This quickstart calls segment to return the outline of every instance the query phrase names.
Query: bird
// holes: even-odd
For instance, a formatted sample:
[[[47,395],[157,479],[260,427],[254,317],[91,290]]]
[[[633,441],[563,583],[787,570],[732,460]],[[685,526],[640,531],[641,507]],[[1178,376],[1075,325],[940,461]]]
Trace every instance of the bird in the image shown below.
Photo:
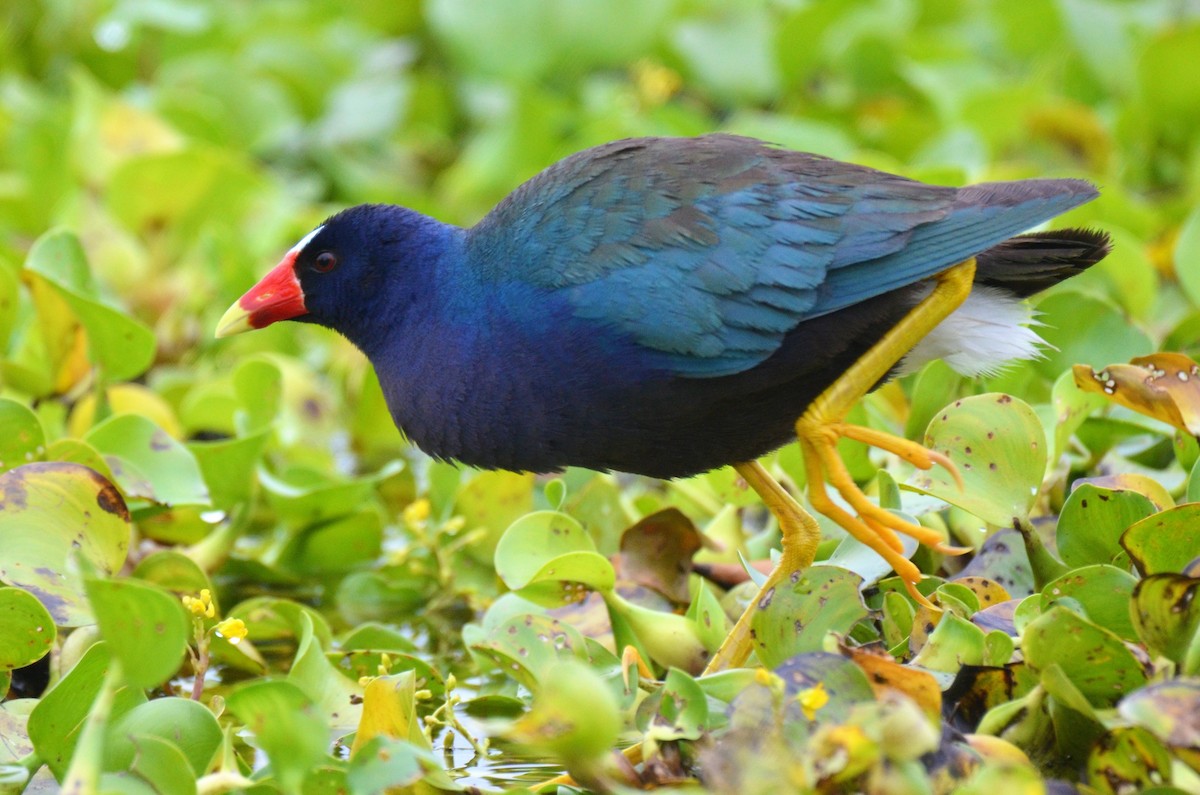
[[[888,379],[938,357],[966,375],[991,374],[1008,362],[1040,355],[1025,298],[1086,270],[1109,253],[1108,235],[1089,229],[1026,231],[1098,196],[1096,187],[1081,179],[1031,179],[947,188],[737,135],[718,133],[689,138],[647,137],[614,141],[573,154],[531,177],[470,228],[451,225],[398,205],[366,204],[339,211],[306,235],[217,323],[218,338],[288,320],[319,324],[346,336],[373,364],[393,420],[412,442],[434,457],[484,468],[543,473],[574,466],[672,479],[732,465],[779,519],[784,554],[762,592],[812,563],[821,534],[814,519],[755,459],[799,437],[808,477],[809,503],[887,559],[919,602],[930,604],[914,587],[923,575],[902,554],[897,532],[950,552],[937,534],[882,510],[863,494],[836,454],[838,438],[854,438],[900,455],[921,468],[954,463],[915,442],[843,422],[854,402]],[[712,661],[717,665],[738,664],[747,657],[752,602]],[[827,496],[826,482],[843,495],[849,511]]]

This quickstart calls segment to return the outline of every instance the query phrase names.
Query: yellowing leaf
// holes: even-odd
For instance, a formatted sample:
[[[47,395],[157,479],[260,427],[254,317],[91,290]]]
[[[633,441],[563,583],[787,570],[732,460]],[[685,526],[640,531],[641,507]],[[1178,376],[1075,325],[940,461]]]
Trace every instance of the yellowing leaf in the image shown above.
[[[1172,425],[1200,438],[1200,365],[1183,354],[1164,352],[1131,359],[1130,364],[1114,364],[1096,372],[1086,365],[1075,365],[1073,369],[1077,386],[1083,390],[1102,394],[1115,403]]]

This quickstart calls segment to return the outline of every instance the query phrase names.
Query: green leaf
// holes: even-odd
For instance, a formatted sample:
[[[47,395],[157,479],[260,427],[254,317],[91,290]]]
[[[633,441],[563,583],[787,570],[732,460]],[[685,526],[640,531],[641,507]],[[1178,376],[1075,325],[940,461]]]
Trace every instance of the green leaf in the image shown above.
[[[1076,487],[1068,497],[1061,510],[1056,530],[1058,552],[1063,561],[1071,567],[1113,563],[1122,552],[1120,538],[1130,526],[1156,512],[1156,506],[1147,496],[1131,490],[1103,488],[1090,483],[1083,483]]]
[[[152,736],[169,741],[181,752],[193,777],[204,776],[221,745],[222,731],[212,711],[198,702],[178,697],[166,697],[140,704],[113,721],[109,728],[105,745],[107,769],[117,771],[124,769],[130,764],[138,751],[132,738]]]
[[[913,659],[913,664],[927,670],[956,673],[965,665],[983,665],[986,651],[985,634],[979,627],[952,612],[945,612],[919,652]]]
[[[28,728],[29,736],[39,756],[60,781],[65,774],[82,730],[95,700],[102,687],[109,667],[113,661],[105,643],[98,643],[90,646],[72,669],[41,699],[29,716]],[[118,690],[109,718],[115,722],[131,709],[146,702],[145,696],[140,689],[126,687]]]
[[[132,735],[124,738],[132,747],[133,753],[127,766],[113,767],[108,747],[105,747],[105,765],[107,769],[120,772],[120,776],[106,775],[101,778],[101,787],[108,791],[136,781],[149,786],[156,795],[193,795],[197,792],[196,775],[188,768],[188,760],[180,748],[167,738],[151,735]]]
[[[1095,706],[1107,706],[1123,695],[1146,683],[1146,673],[1134,655],[1114,633],[1091,622],[1076,613],[1061,606],[1054,606],[1032,621],[1022,633],[1022,647],[1027,663],[1037,671],[1056,663],[1080,692]]]
[[[1171,780],[1172,759],[1167,750],[1150,732],[1140,727],[1119,727],[1106,734],[1092,750],[1087,759],[1087,778],[1100,792],[1115,795],[1128,792],[1144,792],[1149,788]]]
[[[622,724],[616,699],[607,682],[588,666],[574,660],[565,660],[556,663],[546,671],[535,692],[535,697],[530,711],[510,727],[507,733],[509,737],[538,749],[548,750],[555,755],[576,775],[589,773],[610,753],[616,742]]]
[[[114,574],[125,562],[131,535],[129,514],[117,488],[93,470],[71,463],[34,463],[0,474],[0,580],[35,594],[60,626],[78,626],[94,620],[84,598],[83,584],[73,572],[68,558],[79,553],[89,565],[106,574]]]
[[[536,689],[541,678],[558,660],[566,658],[586,658],[587,652],[583,636],[571,625],[543,615],[523,614],[510,617],[492,630],[485,639],[472,644],[472,648],[497,664],[504,673],[531,689]]]
[[[313,769],[328,759],[328,731],[324,719],[301,689],[287,681],[255,680],[238,687],[227,696],[226,703],[230,711],[242,722],[269,758],[277,784],[284,792],[299,792],[303,790],[303,782]]]
[[[1083,608],[1084,616],[1097,625],[1107,628],[1124,640],[1133,641],[1137,639],[1130,613],[1130,600],[1139,581],[1127,571],[1110,565],[1097,564],[1077,568],[1046,585],[1042,592],[1042,606],[1043,612],[1061,600],[1066,606],[1077,605]]]
[[[191,631],[191,624],[179,599],[152,585],[134,580],[115,581],[89,577],[85,580],[88,597],[101,632],[114,658],[120,662],[126,683],[131,687],[148,688],[157,686],[176,673],[179,669]]]
[[[673,668],[668,671],[662,687],[658,713],[653,719],[646,736],[656,741],[698,740],[710,726],[707,696],[695,679],[677,668]]]
[[[142,374],[152,362],[156,346],[154,333],[139,321],[99,301],[91,284],[86,257],[77,237],[72,233],[62,230],[54,230],[40,237],[31,248],[25,264],[26,271],[45,281],[66,303],[87,332],[90,358],[104,369],[105,377],[113,381],[130,380]]]
[[[1035,413],[1025,402],[1004,394],[991,393],[962,399],[947,407],[931,421],[924,440],[925,447],[947,454],[958,467],[964,482],[961,490],[949,474],[939,467],[915,473],[910,482],[917,490],[936,496],[977,516],[990,524],[1012,527],[1014,520],[1026,521],[1037,496],[1047,461],[1045,433]]]
[[[766,667],[774,668],[796,654],[821,650],[826,632],[847,634],[854,625],[869,614],[858,591],[862,581],[859,576],[846,570],[830,566],[814,566],[802,572],[794,574],[763,596],[751,621],[755,652]]]
[[[1200,535],[1194,531],[1200,521],[1200,503],[1186,503],[1148,517],[1131,526],[1121,537],[1121,544],[1129,554],[1140,573],[1144,576],[1160,573],[1182,573],[1193,560],[1200,557]]]
[[[314,574],[346,572],[367,565],[378,557],[382,549],[383,523],[378,510],[372,507],[362,511],[312,526],[295,534],[281,552],[279,563],[282,568],[301,574]]]
[[[534,475],[527,473],[520,474],[502,471],[477,472],[459,489],[454,501],[455,512],[463,517],[466,531],[481,527],[486,528],[487,534],[471,546],[470,551],[473,557],[482,562],[490,562],[500,539],[510,525],[533,509]]]
[[[201,472],[195,458],[186,447],[144,416],[133,414],[125,414],[111,417],[93,427],[84,439],[104,455],[118,483],[127,496],[142,498],[165,506],[208,506],[210,498]]]
[[[211,498],[212,505],[217,508],[228,508],[247,500],[253,492],[256,471],[270,437],[270,430],[264,430],[244,437],[210,442],[187,442],[187,448],[196,460]]]
[[[1194,306],[1200,307],[1200,268],[1195,267],[1195,263],[1200,262],[1200,207],[1196,207],[1189,215],[1181,227],[1175,242],[1174,252],[1174,268],[1176,277],[1182,289]]]
[[[53,619],[41,602],[31,594],[18,588],[0,587],[0,670],[8,671],[31,664],[46,655],[54,644],[57,634]]]
[[[572,517],[556,512],[542,511],[528,514],[510,525],[497,546],[495,556],[496,572],[508,587],[541,604],[555,605],[578,601],[584,594],[579,587],[608,591],[615,583],[615,573],[607,560],[595,552],[593,540]]]
[[[1181,666],[1185,673],[1193,675],[1200,672],[1193,667],[1200,659],[1189,661],[1189,652],[1194,652],[1200,639],[1200,579],[1174,573],[1163,573],[1149,576],[1137,583],[1132,593],[1131,614],[1137,636],[1152,654],[1164,656]]]
[[[4,431],[0,438],[0,472],[41,459],[45,453],[45,435],[38,417],[33,411],[23,404],[7,398],[0,398],[0,426]]]

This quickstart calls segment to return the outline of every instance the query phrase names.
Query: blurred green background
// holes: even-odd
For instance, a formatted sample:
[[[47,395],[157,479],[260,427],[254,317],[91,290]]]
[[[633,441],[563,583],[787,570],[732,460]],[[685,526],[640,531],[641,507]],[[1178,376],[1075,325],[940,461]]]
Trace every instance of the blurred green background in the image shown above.
[[[0,471],[35,460],[85,462],[115,481],[132,509],[135,554],[108,553],[142,578],[189,594],[211,585],[265,646],[289,633],[245,607],[265,592],[321,608],[316,635],[331,649],[333,634],[370,620],[396,623],[433,663],[410,661],[429,681],[444,682],[450,670],[478,676],[462,632],[501,592],[490,556],[503,529],[535,507],[561,507],[586,525],[602,555],[614,553],[622,530],[661,507],[679,505],[695,522],[741,533],[741,521],[722,506],[754,504],[728,472],[665,486],[573,471],[551,491],[530,476],[459,471],[403,448],[364,360],[332,332],[288,323],[220,343],[211,337],[220,314],[295,242],[333,211],[362,202],[398,202],[451,222],[470,225],[523,180],[567,154],[620,137],[735,132],[944,184],[1040,176],[1082,176],[1099,184],[1103,196],[1062,221],[1107,229],[1117,248],[1104,262],[1040,302],[1048,355],[982,384],[965,385],[937,368],[867,403],[870,422],[919,437],[930,415],[962,391],[1006,390],[1030,402],[1053,429],[1052,384],[1077,361],[1100,367],[1160,348],[1200,353],[1200,2],[1185,0],[369,0],[0,0],[0,423]],[[1096,469],[1116,439],[1144,433],[1144,426],[1112,423],[1044,488],[1055,510],[1069,475]],[[1128,455],[1178,493],[1187,476],[1162,429]],[[289,670],[291,648],[257,662],[226,649],[219,662],[250,676]],[[95,606],[78,590],[63,596],[79,613],[61,627],[83,623]],[[342,649],[379,648],[379,639],[342,635]],[[877,468],[861,453],[850,462],[863,481]],[[795,474],[795,455],[785,450],[772,464]],[[512,681],[498,677],[480,688],[516,693]],[[65,655],[51,677],[65,676],[75,658]],[[186,550],[187,564],[153,556]]]

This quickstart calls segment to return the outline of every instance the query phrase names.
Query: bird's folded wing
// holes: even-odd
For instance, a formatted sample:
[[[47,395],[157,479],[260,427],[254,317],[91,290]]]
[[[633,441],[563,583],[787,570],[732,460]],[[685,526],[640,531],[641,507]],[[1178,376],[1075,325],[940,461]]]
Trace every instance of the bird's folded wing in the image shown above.
[[[660,366],[687,377],[715,377],[748,370],[768,358],[800,322],[837,310],[935,274],[1096,194],[1089,184],[1071,180],[1042,180],[954,189],[927,185],[859,166],[775,148],[750,139],[719,135],[693,139],[640,139],[618,142],[568,158],[524,184],[469,233],[471,258],[484,278],[520,281],[566,294],[576,316],[615,328],[655,354]]]

